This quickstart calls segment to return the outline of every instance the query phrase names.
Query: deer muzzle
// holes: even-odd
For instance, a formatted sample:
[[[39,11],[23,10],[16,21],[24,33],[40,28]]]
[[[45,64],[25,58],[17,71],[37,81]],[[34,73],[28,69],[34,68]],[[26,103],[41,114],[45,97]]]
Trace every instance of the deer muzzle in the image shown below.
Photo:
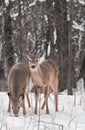
[[[34,69],[37,67],[34,65],[32,65],[31,68]]]

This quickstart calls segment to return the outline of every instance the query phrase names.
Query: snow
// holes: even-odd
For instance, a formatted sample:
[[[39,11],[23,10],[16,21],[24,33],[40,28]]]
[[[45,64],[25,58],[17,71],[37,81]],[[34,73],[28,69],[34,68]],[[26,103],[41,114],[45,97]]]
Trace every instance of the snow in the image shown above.
[[[36,4],[36,0],[34,0],[34,2],[29,4],[29,7],[31,7],[35,5]]]
[[[0,59],[1,57],[1,56],[2,44],[0,42]]]
[[[15,21],[16,19],[16,17],[20,14],[18,13],[13,14],[15,13],[11,14],[11,19],[12,17]]]
[[[50,43],[49,42],[47,54],[49,57],[51,50]]]
[[[16,0],[11,0],[13,2]]]
[[[76,0],[73,2],[78,2],[82,5],[85,5],[85,0]],[[69,0],[66,1],[69,2]]]
[[[37,115],[34,114],[34,94],[30,92],[30,98],[32,107],[28,109],[27,102],[26,100],[26,112],[27,112],[26,116],[23,116],[22,111],[23,110],[20,110],[19,115],[19,117],[14,117],[12,113],[7,113],[8,100],[8,96],[7,96],[6,92],[0,92],[0,129],[3,130],[29,130],[50,130],[85,130],[85,97],[84,90],[82,86],[83,86],[83,80],[81,79],[77,84],[78,87],[77,88],[75,92],[74,90],[74,94],[73,96],[69,96],[67,95],[67,91],[65,91],[59,94],[58,100],[58,104],[59,112],[55,112],[55,108],[54,103],[55,105],[54,98],[54,94],[52,93],[50,94],[49,101],[49,108],[50,114],[45,114],[45,110],[38,109],[40,113],[40,117],[39,114]],[[43,94],[40,94],[39,101],[39,109],[43,101]]]
[[[0,18],[3,14],[2,11],[1,13],[0,11]]]
[[[9,0],[5,0],[6,7],[7,6],[9,5]]]
[[[78,1],[81,5],[85,5],[85,1],[83,0],[78,0]]]
[[[84,26],[85,22],[84,22],[81,24],[80,25],[74,21],[73,22],[73,28],[77,29],[84,32],[85,30],[84,31]]]
[[[47,1],[45,0],[37,0],[41,2]]]
[[[44,15],[45,21],[48,22],[48,18],[47,15]]]
[[[31,3],[30,2],[29,7],[35,6],[34,5],[36,4],[37,0],[33,0],[35,1]],[[37,1],[43,2],[47,0],[45,0],[39,0]]]
[[[56,32],[57,34],[56,29],[55,27],[54,32],[54,44],[56,44],[57,37]]]

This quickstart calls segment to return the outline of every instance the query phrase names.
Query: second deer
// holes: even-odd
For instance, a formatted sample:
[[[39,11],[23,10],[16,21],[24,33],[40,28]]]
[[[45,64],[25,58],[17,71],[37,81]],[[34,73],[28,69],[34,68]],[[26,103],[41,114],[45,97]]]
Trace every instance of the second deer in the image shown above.
[[[25,94],[28,102],[29,107],[31,106],[30,103],[28,92],[28,87],[30,79],[30,75],[29,68],[26,64],[22,63],[20,63],[13,65],[13,66],[10,70],[8,76],[8,93],[9,99],[8,112],[11,112],[11,107],[12,105],[13,113],[15,116],[18,116],[18,114],[21,106],[23,109],[23,113],[25,116],[26,112],[25,107],[25,103],[24,98],[25,100]]]
[[[39,63],[40,57],[41,59],[41,54],[38,54],[34,55],[30,53],[27,56],[29,60],[30,71],[32,80],[35,90],[35,108],[34,113],[37,114],[38,97],[39,93],[39,88],[41,88],[45,89],[44,100],[44,102],[42,106],[43,109],[46,104],[46,114],[50,113],[49,112],[48,103],[48,98],[50,94],[50,86],[53,90],[55,95],[55,105],[56,103],[55,110],[57,113],[58,109],[58,78],[59,70],[57,64],[52,60],[44,60],[43,62]]]

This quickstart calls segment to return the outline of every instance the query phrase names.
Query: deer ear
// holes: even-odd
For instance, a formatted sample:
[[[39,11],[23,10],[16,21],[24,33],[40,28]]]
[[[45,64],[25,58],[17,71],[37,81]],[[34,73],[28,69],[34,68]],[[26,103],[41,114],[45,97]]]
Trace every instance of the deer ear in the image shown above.
[[[22,94],[19,96],[20,100],[24,100],[24,95]]]
[[[38,55],[38,58],[40,58],[44,55],[43,54],[41,51]]]

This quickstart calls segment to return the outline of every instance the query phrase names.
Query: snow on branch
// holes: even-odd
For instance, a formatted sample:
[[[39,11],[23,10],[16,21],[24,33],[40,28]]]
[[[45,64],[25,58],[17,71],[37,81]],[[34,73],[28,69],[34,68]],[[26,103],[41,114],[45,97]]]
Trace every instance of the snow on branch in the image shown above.
[[[37,0],[34,0],[34,2],[30,4],[29,3],[29,7],[31,7],[35,5]]]
[[[9,0],[5,0],[6,7],[7,6],[9,5]]]
[[[85,30],[84,31],[84,26],[85,22],[84,22],[80,25],[74,21],[73,22],[73,28],[76,29],[77,29],[84,32]]]
[[[81,5],[85,5],[85,1],[83,0],[78,0],[78,1]]]

